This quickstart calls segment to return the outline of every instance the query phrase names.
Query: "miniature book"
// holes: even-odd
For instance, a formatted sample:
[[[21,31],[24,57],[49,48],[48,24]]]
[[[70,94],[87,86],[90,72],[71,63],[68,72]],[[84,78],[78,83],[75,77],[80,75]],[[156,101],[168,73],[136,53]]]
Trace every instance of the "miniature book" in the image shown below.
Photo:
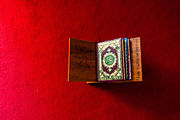
[[[98,43],[84,40],[80,40],[71,38],[69,40],[69,47],[68,68],[68,81],[80,81],[90,83],[114,83],[135,82],[139,82],[143,81],[142,78],[142,69],[141,54],[141,50],[140,37],[136,37],[138,38],[121,38],[99,42]]]

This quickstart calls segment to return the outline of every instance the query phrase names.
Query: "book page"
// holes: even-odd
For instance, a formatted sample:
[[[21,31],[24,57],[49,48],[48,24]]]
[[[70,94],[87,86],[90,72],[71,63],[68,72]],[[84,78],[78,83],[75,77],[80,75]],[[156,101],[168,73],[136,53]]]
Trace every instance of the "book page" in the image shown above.
[[[97,43],[83,40],[81,40],[70,38],[69,43],[69,64],[68,81],[85,81],[83,82],[90,81],[96,81],[96,44]]]

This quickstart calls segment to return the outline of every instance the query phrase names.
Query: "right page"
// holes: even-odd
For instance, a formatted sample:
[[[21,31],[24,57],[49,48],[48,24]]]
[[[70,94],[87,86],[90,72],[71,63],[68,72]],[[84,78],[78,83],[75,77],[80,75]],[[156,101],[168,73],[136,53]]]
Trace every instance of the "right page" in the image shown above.
[[[97,49],[96,47],[97,57],[97,81],[104,81],[102,82],[111,81],[124,80],[125,76],[124,57],[124,52],[123,39],[121,38],[117,38],[119,39],[110,40],[103,42],[97,43]]]

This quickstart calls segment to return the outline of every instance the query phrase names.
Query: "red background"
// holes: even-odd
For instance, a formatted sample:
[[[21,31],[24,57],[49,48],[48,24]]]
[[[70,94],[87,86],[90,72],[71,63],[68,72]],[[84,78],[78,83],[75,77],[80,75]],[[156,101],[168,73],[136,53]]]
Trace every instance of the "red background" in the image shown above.
[[[66,0],[0,0],[0,120],[60,120],[81,119],[85,120],[90,119],[94,120],[98,119],[103,120],[113,120],[117,119],[124,120],[131,120],[135,119],[140,120],[178,119],[180,116],[180,81],[179,77],[180,57],[179,47],[180,43],[180,38],[179,34],[180,22],[179,10],[180,0],[135,0],[131,1],[121,0]],[[80,82],[67,82],[68,37],[70,37],[98,42],[99,36],[102,41],[122,37],[136,37],[140,35],[142,42],[142,49],[143,71],[144,83],[140,84],[92,85]]]

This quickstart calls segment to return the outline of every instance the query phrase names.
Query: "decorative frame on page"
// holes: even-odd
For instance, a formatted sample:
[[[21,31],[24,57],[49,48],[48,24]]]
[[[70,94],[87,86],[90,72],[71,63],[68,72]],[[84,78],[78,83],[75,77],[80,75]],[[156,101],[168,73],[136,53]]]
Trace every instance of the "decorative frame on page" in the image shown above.
[[[108,41],[97,43],[97,76],[97,80],[100,81],[104,81],[102,82],[109,81],[120,80],[124,80],[124,63],[123,59],[124,55],[123,54],[124,52],[122,46],[123,48],[123,42],[121,38],[117,38],[119,39],[116,39]]]

